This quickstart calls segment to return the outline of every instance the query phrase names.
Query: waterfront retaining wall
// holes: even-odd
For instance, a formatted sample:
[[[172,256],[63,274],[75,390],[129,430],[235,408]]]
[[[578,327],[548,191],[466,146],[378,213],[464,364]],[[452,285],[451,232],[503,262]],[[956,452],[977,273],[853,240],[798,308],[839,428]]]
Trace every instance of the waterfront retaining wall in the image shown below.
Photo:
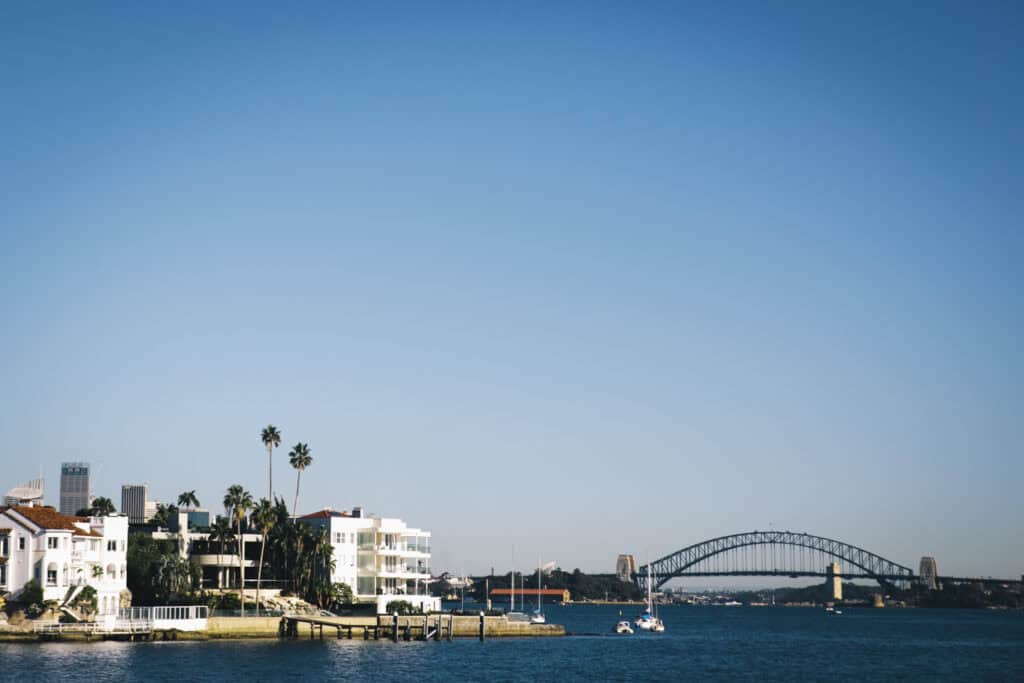
[[[209,638],[227,639],[232,638],[278,637],[280,617],[276,616],[267,616],[265,617],[209,617],[206,634]]]

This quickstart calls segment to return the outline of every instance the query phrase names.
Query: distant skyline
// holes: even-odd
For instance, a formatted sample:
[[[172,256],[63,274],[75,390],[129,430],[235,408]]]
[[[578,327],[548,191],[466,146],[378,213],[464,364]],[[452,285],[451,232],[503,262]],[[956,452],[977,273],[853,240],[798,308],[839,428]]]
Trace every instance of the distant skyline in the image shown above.
[[[0,424],[3,491],[45,471],[48,501],[57,504],[61,461],[92,462],[93,492],[119,502],[121,484],[147,482],[153,498],[168,502],[190,488],[215,512],[231,483],[265,496],[268,465],[259,430],[273,422],[284,437],[274,456],[274,488],[291,505],[295,480],[286,455],[298,440],[309,444],[314,463],[302,476],[301,511],[359,506],[433,531],[435,571],[500,572],[552,559],[565,569],[611,572],[619,552],[652,559],[711,537],[772,526],[839,538],[915,568],[921,555],[935,556],[942,574],[1024,575],[1020,520],[1024,394],[1022,276],[1024,269],[1023,7],[1018,3],[560,3],[186,4],[110,3],[0,6],[0,136],[0,313],[4,322]]]

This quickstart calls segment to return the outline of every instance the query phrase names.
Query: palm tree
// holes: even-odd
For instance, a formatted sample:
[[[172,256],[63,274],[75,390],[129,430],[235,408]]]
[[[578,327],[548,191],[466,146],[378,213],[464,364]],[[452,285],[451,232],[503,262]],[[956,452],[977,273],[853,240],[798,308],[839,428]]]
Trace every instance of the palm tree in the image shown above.
[[[263,444],[267,447],[268,453],[268,500],[273,500],[272,489],[272,454],[273,448],[278,447],[281,442],[281,434],[274,425],[269,425],[262,430],[261,437]]]
[[[254,526],[258,528],[261,534],[261,546],[257,582],[256,614],[259,615],[260,596],[264,554],[266,547],[267,535],[274,525],[277,519],[276,513],[273,505],[266,499],[261,499],[255,506],[251,515],[251,520]]]
[[[295,445],[289,455],[291,465],[297,472],[295,500],[293,508],[293,516],[298,516],[297,502],[299,495],[300,480],[301,474],[313,461],[308,444],[299,442]]]
[[[230,516],[236,520],[237,526],[237,532],[240,580],[240,602],[241,616],[244,616],[244,537],[241,530],[241,524],[247,513],[253,506],[253,500],[251,494],[240,485],[235,484],[229,488],[224,498],[223,503]]]
[[[330,533],[326,528],[320,527],[313,533],[313,543],[311,548],[313,563],[311,576],[312,590],[317,605],[322,608],[328,603],[331,585],[331,578],[336,567],[336,562],[333,556],[333,546],[330,540]]]
[[[222,565],[225,543],[230,542],[235,540],[235,535],[229,518],[218,515],[215,521],[210,528],[209,541],[214,542],[220,541],[220,551],[218,555],[218,566]],[[221,581],[218,581],[218,587],[222,587]]]
[[[91,505],[85,509],[86,515],[82,516],[106,516],[115,513],[116,511],[114,504],[109,498],[103,497],[98,497],[93,500]]]
[[[169,525],[171,516],[177,514],[178,508],[172,505],[166,505],[159,503],[157,505],[156,512],[153,517],[148,522],[159,527],[168,527]]]
[[[201,504],[195,494],[195,490],[190,490],[179,494],[177,501],[179,507],[192,508],[196,508]]]

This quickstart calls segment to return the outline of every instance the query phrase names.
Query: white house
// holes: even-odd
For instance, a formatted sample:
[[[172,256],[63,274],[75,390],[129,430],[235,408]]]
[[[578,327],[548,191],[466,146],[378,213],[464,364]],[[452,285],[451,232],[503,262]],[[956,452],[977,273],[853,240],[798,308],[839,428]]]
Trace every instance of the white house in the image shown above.
[[[415,607],[428,611],[440,609],[440,599],[429,596],[427,589],[430,577],[430,532],[408,526],[401,519],[364,516],[362,508],[355,508],[350,512],[340,512],[329,508],[300,517],[299,522],[328,529],[334,550],[335,569],[332,580],[350,585],[357,603],[376,603],[378,613],[384,613],[389,602],[400,599],[412,603]]]
[[[61,514],[51,507],[13,506],[0,508],[0,594],[10,594],[17,597],[28,581],[34,579],[43,588],[43,600],[55,600],[62,604],[74,597],[78,586],[91,586],[97,591],[97,604],[100,615],[116,614],[120,605],[122,592],[127,589],[127,566],[126,562],[128,519],[124,514],[101,517],[74,517]]]

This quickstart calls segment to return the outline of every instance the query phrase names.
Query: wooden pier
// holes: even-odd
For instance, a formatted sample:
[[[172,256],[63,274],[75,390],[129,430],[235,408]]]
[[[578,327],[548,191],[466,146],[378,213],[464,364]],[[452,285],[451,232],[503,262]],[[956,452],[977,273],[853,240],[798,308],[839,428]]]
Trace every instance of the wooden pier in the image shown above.
[[[299,637],[305,634],[307,624],[309,638],[324,638],[324,629],[338,639],[354,639],[372,640],[389,639],[393,641],[428,640],[451,640],[455,637],[454,616],[449,614],[433,614],[404,616],[386,615],[379,615],[375,617],[334,617],[295,615],[286,615],[281,618],[279,633],[281,637]]]
[[[280,618],[278,636],[291,638],[306,637],[323,639],[326,628],[328,638],[347,639],[406,641],[449,641],[459,638],[518,637],[555,636],[565,635],[564,627],[552,624],[534,624],[509,620],[505,615],[491,616],[440,614],[420,615],[382,615],[362,617],[335,617],[300,615],[285,615]]]

